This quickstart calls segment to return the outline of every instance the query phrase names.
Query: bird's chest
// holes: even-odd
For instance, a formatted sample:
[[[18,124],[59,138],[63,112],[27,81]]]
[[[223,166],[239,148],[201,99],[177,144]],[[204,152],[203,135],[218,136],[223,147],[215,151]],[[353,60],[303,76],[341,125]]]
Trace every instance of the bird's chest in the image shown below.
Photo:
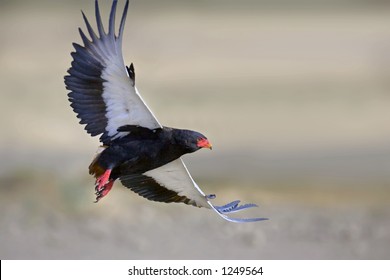
[[[134,173],[143,173],[161,166],[166,164],[178,158],[183,154],[178,147],[167,142],[163,142],[155,140],[147,140],[138,142],[130,143],[124,147],[125,151],[128,156],[123,162],[120,167],[121,173],[127,173],[125,174]]]

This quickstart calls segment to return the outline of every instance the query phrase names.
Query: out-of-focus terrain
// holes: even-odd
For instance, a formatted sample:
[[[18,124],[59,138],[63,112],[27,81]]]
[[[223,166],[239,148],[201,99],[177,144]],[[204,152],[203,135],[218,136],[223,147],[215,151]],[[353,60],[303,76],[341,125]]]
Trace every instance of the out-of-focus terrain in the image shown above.
[[[361,1],[354,7],[347,1],[306,5],[304,1],[294,1],[295,5],[277,1],[278,6],[271,6],[265,1],[212,1],[165,1],[131,1],[123,44],[124,61],[135,64],[138,89],[162,123],[169,126],[194,129],[203,132],[214,143],[212,152],[203,150],[184,157],[192,174],[206,193],[215,193],[220,204],[237,198],[260,205],[246,215],[268,217],[270,221],[248,224],[234,224],[226,222],[210,211],[182,205],[172,205],[149,202],[117,184],[109,195],[97,204],[93,203],[93,179],[87,175],[87,167],[98,145],[98,140],[90,138],[79,124],[67,101],[63,80],[71,61],[72,42],[81,42],[76,28],[83,25],[80,9],[92,20],[94,16],[94,1],[1,1],[0,6],[0,129],[0,259],[7,259],[332,259],[388,259],[390,255],[390,82],[390,7],[384,2]],[[103,17],[107,19],[110,1],[100,1]]]

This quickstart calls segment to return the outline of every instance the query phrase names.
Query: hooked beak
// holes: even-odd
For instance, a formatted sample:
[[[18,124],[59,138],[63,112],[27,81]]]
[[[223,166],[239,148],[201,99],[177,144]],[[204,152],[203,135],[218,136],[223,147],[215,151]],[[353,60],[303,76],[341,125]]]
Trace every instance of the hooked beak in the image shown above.
[[[197,145],[198,147],[203,148],[207,148],[211,150],[212,149],[212,145],[211,144],[207,139],[203,138],[202,138],[198,140]]]

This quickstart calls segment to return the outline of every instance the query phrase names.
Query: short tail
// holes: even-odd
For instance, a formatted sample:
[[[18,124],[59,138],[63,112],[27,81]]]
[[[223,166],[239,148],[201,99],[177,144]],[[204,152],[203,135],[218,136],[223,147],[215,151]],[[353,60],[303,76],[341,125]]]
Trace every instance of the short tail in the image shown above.
[[[98,164],[98,160],[101,154],[107,147],[108,146],[100,146],[96,152],[95,156],[89,166],[89,174],[93,175],[95,178],[99,178],[100,176],[104,174],[105,170]]]

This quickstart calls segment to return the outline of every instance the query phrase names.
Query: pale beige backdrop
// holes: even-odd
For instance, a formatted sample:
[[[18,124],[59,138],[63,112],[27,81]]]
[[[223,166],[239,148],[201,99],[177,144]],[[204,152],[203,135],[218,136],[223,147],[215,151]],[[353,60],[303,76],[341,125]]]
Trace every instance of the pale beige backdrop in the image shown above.
[[[203,150],[184,158],[194,176],[206,193],[217,193],[217,203],[224,203],[238,198],[261,205],[246,215],[268,217],[269,221],[250,224],[234,224],[226,222],[210,211],[182,205],[157,204],[139,197],[117,183],[111,193],[98,204],[94,204],[93,182],[86,169],[99,143],[84,133],[68,103],[63,78],[71,62],[72,42],[81,42],[76,28],[83,25],[80,9],[92,20],[94,16],[94,1],[0,1],[0,259],[208,259],[374,259],[390,257],[390,81],[390,7],[386,1],[308,1],[266,1],[131,1],[123,42],[125,63],[135,65],[138,88],[161,122],[169,126],[199,130],[209,137],[215,148],[211,151]],[[109,13],[110,1],[100,1],[104,20]],[[117,7],[122,10],[124,0]]]

